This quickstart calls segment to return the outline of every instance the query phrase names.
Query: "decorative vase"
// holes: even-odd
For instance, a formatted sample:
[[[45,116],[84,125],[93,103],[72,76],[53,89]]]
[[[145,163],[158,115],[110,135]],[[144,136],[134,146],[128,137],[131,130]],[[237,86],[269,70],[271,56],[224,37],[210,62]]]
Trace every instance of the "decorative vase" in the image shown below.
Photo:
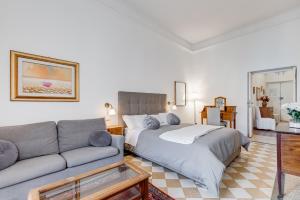
[[[300,119],[294,119],[289,122],[289,127],[291,128],[295,128],[300,129]]]
[[[262,101],[262,107],[267,107],[267,101]]]

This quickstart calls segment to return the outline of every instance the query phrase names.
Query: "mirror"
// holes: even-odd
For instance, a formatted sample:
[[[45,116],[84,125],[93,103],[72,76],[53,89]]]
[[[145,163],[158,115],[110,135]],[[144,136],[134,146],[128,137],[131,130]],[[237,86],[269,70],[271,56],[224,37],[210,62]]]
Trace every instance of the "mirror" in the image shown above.
[[[224,97],[216,97],[215,100],[215,107],[221,108],[219,109],[222,111],[224,111],[226,106],[226,98]]]
[[[175,105],[178,106],[186,106],[186,83],[184,82],[175,81]]]

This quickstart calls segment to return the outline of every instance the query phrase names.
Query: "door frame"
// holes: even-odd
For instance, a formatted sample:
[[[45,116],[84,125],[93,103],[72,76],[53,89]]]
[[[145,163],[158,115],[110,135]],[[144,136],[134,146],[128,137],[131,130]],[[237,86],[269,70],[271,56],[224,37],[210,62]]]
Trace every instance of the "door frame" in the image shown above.
[[[248,137],[252,137],[252,131],[253,127],[252,120],[252,110],[250,111],[249,107],[253,104],[252,101],[252,75],[258,73],[270,72],[277,71],[292,69],[294,70],[295,74],[295,83],[294,92],[295,96],[294,97],[296,102],[298,98],[297,93],[297,81],[298,83],[297,76],[297,66],[287,66],[289,67],[284,67],[274,68],[262,70],[251,71],[247,73],[247,133]],[[251,117],[250,119],[250,115],[251,113]],[[251,123],[250,121],[251,119]]]

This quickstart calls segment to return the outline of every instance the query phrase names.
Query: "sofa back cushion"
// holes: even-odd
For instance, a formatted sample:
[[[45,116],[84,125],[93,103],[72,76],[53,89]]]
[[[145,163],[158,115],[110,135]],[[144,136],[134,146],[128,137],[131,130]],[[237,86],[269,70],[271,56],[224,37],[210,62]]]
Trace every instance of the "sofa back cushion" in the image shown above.
[[[25,125],[12,126],[4,127],[0,127],[0,139],[5,140],[11,141],[17,146],[19,153],[19,160],[22,160],[39,156],[47,155],[51,154],[55,154],[59,152],[58,146],[57,135],[56,122],[43,122],[41,123],[37,123]]]
[[[106,130],[105,118],[97,118],[97,119],[75,120],[63,120],[58,122],[57,124],[58,130],[58,134],[59,148],[60,152],[63,152],[83,147],[85,147],[89,146],[89,137],[93,132],[102,130]]]

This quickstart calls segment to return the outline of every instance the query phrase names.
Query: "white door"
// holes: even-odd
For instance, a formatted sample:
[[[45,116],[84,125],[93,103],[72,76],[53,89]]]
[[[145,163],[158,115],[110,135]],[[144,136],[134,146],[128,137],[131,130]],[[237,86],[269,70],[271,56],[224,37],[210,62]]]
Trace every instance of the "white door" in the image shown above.
[[[273,112],[274,116],[276,116],[280,117],[281,109],[280,111],[281,106],[280,97],[281,97],[280,90],[281,90],[280,83],[268,83],[266,89],[266,95],[269,96],[270,100],[269,104],[268,102],[268,107],[273,107]],[[278,120],[280,120],[279,118]]]
[[[294,102],[294,85],[293,81],[289,81],[287,82],[283,82],[279,85],[281,85],[281,105],[288,103]],[[281,112],[280,119],[281,117],[281,121],[287,121],[289,120],[289,116],[285,113],[287,112]]]
[[[281,107],[283,104],[287,103],[294,102],[294,85],[293,81],[288,81],[288,82],[268,83],[267,86],[266,91],[266,95],[269,96],[270,100],[268,104],[269,107],[273,107],[273,113],[275,117],[277,116],[279,117],[279,121],[288,121],[289,119],[288,115],[284,112],[282,112]]]

